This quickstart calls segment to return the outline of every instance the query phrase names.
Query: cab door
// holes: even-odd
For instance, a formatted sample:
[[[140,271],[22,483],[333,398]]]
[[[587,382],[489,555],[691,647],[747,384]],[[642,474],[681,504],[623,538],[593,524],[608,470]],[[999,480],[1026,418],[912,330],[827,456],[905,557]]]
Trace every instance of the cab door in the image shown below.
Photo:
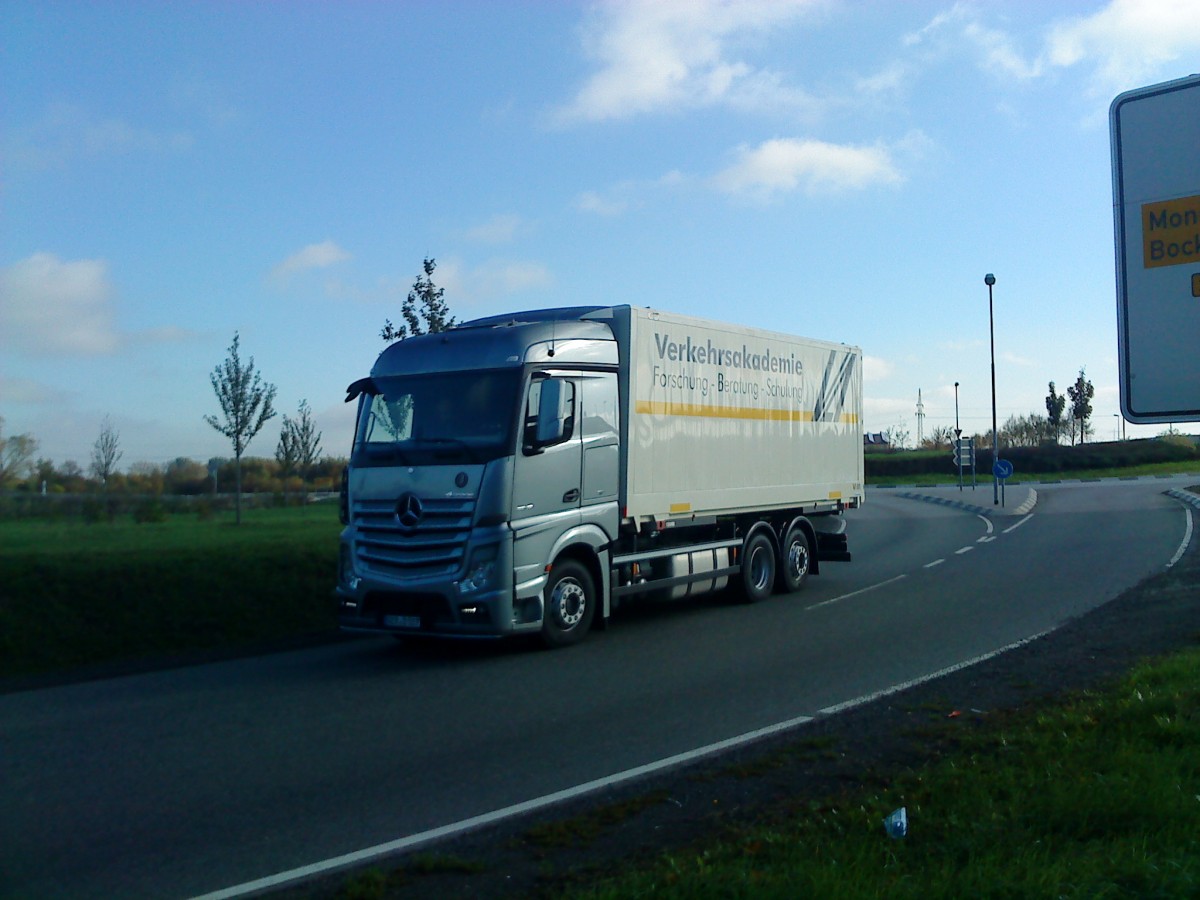
[[[533,529],[537,532],[553,532],[549,539],[580,521],[580,505],[582,501],[583,453],[578,416],[580,409],[580,388],[573,378],[535,373],[526,396],[521,452],[516,457],[516,471],[512,480],[512,526],[519,531]]]

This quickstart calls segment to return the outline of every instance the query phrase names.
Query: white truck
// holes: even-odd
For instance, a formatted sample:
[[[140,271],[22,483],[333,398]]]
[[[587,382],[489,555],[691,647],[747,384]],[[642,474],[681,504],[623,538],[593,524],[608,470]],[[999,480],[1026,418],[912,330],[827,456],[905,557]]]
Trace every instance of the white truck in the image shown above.
[[[343,630],[475,638],[537,633],[550,646],[573,644],[604,623],[621,602],[639,595],[679,598],[725,588],[733,580],[747,602],[798,589],[823,561],[850,561],[841,513],[864,500],[861,352],[858,348],[627,306],[546,309],[485,318],[392,344],[380,354],[369,376],[349,385],[347,401],[358,399],[357,429],[340,496],[343,522],[336,596]]]

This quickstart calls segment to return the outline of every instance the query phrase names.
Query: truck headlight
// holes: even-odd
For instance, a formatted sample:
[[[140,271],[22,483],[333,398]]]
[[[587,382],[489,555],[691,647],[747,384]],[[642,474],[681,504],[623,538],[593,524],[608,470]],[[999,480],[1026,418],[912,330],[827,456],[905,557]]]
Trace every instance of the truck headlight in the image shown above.
[[[343,543],[340,547],[339,556],[339,579],[341,583],[347,585],[352,591],[358,588],[359,580],[355,574],[352,552],[348,544]]]
[[[464,576],[458,583],[459,594],[466,594],[486,590],[493,587],[496,581],[497,571],[497,547],[494,545],[477,549],[472,553]]]

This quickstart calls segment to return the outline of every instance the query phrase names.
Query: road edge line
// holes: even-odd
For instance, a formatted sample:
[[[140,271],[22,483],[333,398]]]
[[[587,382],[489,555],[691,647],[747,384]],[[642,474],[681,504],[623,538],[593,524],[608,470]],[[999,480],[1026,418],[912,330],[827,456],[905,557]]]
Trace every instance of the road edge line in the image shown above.
[[[497,822],[542,809],[631,781],[644,776],[687,764],[776,735],[812,722],[814,716],[800,716],[718,742],[529,800],[443,826],[226,888],[195,896],[191,900],[226,900],[280,887],[319,875],[328,874],[371,860],[424,845],[450,836],[459,836]]]

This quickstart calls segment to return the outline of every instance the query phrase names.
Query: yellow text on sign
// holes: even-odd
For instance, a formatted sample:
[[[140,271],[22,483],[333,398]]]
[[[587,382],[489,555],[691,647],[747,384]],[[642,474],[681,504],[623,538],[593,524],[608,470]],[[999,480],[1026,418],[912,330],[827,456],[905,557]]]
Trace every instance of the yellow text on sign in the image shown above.
[[[1200,262],[1200,195],[1172,200],[1142,204],[1144,267],[1150,268]]]

